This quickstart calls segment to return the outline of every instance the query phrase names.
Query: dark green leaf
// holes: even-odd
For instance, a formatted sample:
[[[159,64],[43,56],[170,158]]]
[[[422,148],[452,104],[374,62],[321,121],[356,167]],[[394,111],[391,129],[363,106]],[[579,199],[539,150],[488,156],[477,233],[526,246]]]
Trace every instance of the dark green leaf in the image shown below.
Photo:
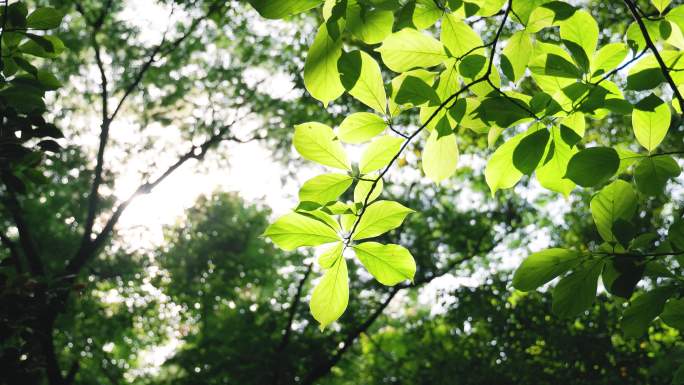
[[[614,149],[605,147],[594,147],[585,149],[579,152],[572,157],[569,162],[567,172],[565,177],[571,180],[577,184],[584,187],[592,187],[603,183],[609,180],[617,171],[619,167],[620,161],[618,154]]]

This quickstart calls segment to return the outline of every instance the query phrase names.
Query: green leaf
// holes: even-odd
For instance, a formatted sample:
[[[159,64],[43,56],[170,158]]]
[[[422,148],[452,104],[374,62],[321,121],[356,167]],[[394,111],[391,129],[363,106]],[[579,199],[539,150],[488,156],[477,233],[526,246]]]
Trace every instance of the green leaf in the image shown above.
[[[319,322],[322,329],[339,318],[344,312],[348,304],[349,292],[349,281],[346,261],[341,255],[330,268],[326,270],[322,278],[313,291],[310,302],[310,311],[314,318]]]
[[[600,48],[594,55],[591,62],[591,75],[594,77],[602,76],[615,69],[626,57],[629,51],[628,47],[623,43],[611,43]]]
[[[398,72],[404,72],[416,68],[424,68],[436,66],[448,58],[441,43],[432,37],[422,33],[414,29],[405,28],[387,37],[377,51],[381,53],[382,59],[386,66],[393,71]]]
[[[313,97],[320,101],[326,106],[331,101],[339,97],[344,91],[337,65],[338,61],[342,54],[342,41],[339,39],[333,39],[329,34],[327,24],[323,23],[320,27],[312,44],[309,49],[304,66],[304,83],[306,88]]]
[[[561,279],[553,291],[552,312],[558,316],[564,318],[575,317],[592,305],[596,295],[597,285],[597,281],[603,268],[604,262],[599,260],[594,260],[578,268],[571,274]]]
[[[530,59],[530,53],[533,49],[532,43],[528,34],[526,31],[518,31],[509,39],[503,51],[503,56],[501,56],[501,66],[503,71],[507,78],[516,83],[524,74]]]
[[[546,151],[550,135],[548,130],[544,129],[540,129],[531,134],[528,135],[521,140],[516,147],[513,153],[513,164],[521,173],[528,175],[532,173],[540,164]]]
[[[366,269],[375,277],[377,281],[386,286],[393,286],[400,282],[407,280],[413,281],[416,270],[416,264],[414,259],[410,252],[405,248],[399,245],[391,244],[385,245],[374,242],[366,242],[353,246],[357,256]]]
[[[610,179],[617,172],[620,163],[620,159],[617,153],[613,148],[605,147],[591,147],[583,150],[575,154],[569,161],[565,177],[573,181],[578,185],[585,187],[592,187],[603,183]]]
[[[61,22],[64,15],[59,11],[53,8],[49,7],[42,7],[35,10],[27,17],[26,22],[26,26],[31,29],[47,30],[50,29],[58,28]]]
[[[359,169],[362,174],[366,174],[377,170],[386,167],[399,151],[404,140],[402,138],[393,136],[386,135],[378,138],[371,143],[364,152],[359,163]]]
[[[624,334],[628,337],[635,338],[641,337],[648,329],[649,324],[659,315],[662,313],[666,301],[672,294],[672,289],[668,287],[659,287],[641,295],[632,300],[629,307],[624,311],[621,323]]]
[[[329,202],[334,201],[351,186],[353,179],[349,175],[341,174],[323,174],[310,179],[304,183],[299,192],[299,200],[303,202],[315,202],[324,205]]]
[[[310,122],[295,126],[295,132],[293,142],[296,149],[304,158],[321,164],[336,168],[347,170],[351,170],[348,158],[341,144],[330,127],[320,123],[314,122]]]
[[[678,219],[669,227],[668,232],[668,239],[670,242],[677,250],[684,251],[684,220]]]
[[[578,10],[568,19],[560,22],[560,35],[562,40],[574,43],[580,47],[587,58],[592,57],[597,45],[599,30],[596,20],[586,11],[582,10]]]
[[[54,36],[40,36],[32,34],[27,34],[30,40],[20,45],[19,50],[23,53],[38,57],[47,58],[57,58],[65,49],[64,43],[58,38]]]
[[[500,189],[506,189],[514,186],[519,181],[523,174],[513,166],[513,155],[515,150],[520,142],[528,133],[526,132],[517,135],[507,141],[497,148],[497,149],[489,159],[485,171],[485,179],[493,195]]]
[[[667,325],[680,330],[684,332],[684,299],[672,299],[668,300],[660,317]]]
[[[322,269],[329,269],[342,257],[344,242],[338,242],[323,251],[318,258],[318,262]]]
[[[569,179],[564,178],[567,172],[568,164],[573,155],[578,152],[577,147],[572,147],[562,139],[561,129],[553,126],[551,131],[553,139],[553,153],[550,159],[537,170],[536,174],[537,178],[542,186],[550,190],[558,192],[563,194],[567,197],[574,188],[576,184]]]
[[[634,258],[624,257],[615,257],[605,265],[602,275],[602,280],[606,289],[610,294],[627,299],[631,297],[638,283],[642,279],[645,270],[645,266]]]
[[[323,0],[247,0],[257,11],[262,17],[270,19],[279,19],[311,9],[323,3]]]
[[[668,180],[676,177],[682,172],[677,162],[671,156],[659,156],[657,157],[647,157],[641,160],[634,169],[634,178],[638,190],[644,194],[653,196],[663,193]]]
[[[263,235],[268,237],[279,247],[285,250],[291,250],[303,246],[314,246],[339,241],[340,237],[331,227],[317,220],[301,214],[295,213],[290,213],[281,217],[267,228]]]
[[[354,192],[354,202],[365,203],[366,198],[374,182],[370,180],[360,180],[355,187]],[[376,184],[372,194],[368,198],[368,203],[373,202],[381,193],[383,189],[383,180],[379,179],[377,184]],[[373,180],[377,178],[377,176],[371,176]]]
[[[359,112],[347,116],[339,126],[338,133],[339,138],[344,142],[356,144],[366,142],[384,131],[387,127],[386,122],[379,116],[372,113],[363,112]]]
[[[362,10],[358,4],[349,4],[347,11],[347,29],[355,36],[368,44],[376,44],[381,42],[392,32],[392,28],[394,21],[394,15],[392,11],[375,9],[371,10]]]
[[[577,251],[558,248],[552,248],[532,254],[526,258],[516,270],[513,279],[513,285],[517,290],[526,291],[531,291],[547,283],[553,279],[578,265],[581,261],[582,255]]]
[[[591,212],[599,233],[604,240],[608,242],[616,242],[617,240],[612,232],[613,226],[619,219],[630,221],[635,213],[637,206],[637,196],[630,184],[622,180],[616,180],[602,189],[598,194],[593,197],[590,203]]]
[[[436,4],[434,0],[416,0],[412,16],[412,22],[415,27],[419,29],[424,29],[433,25],[441,17],[443,12]]]
[[[552,26],[555,20],[555,13],[551,9],[544,7],[538,7],[534,9],[530,15],[528,23],[526,25],[525,30],[529,33],[536,33],[545,28]]]
[[[681,364],[678,368],[674,374],[672,382],[672,385],[679,385],[684,384],[684,364]]]
[[[649,151],[654,150],[662,141],[665,137],[669,128],[671,120],[671,114],[670,107],[653,93],[636,104],[632,114],[632,124],[634,132],[638,142]]]
[[[459,58],[477,47],[482,47],[483,42],[478,33],[474,31],[471,27],[457,16],[453,14],[446,14],[442,21],[442,28],[440,36],[441,42],[449,51],[452,57]]]
[[[566,78],[576,79],[581,77],[581,71],[572,63],[568,61],[560,55],[552,54],[548,54],[546,58],[545,66],[544,70],[544,74],[551,76]]]
[[[359,240],[378,236],[401,225],[405,217],[414,211],[396,202],[380,200],[371,204],[367,207],[360,220],[356,230],[351,239]]]
[[[349,53],[342,54],[338,62],[338,68],[344,88],[355,98],[371,108],[382,114],[386,112],[387,98],[379,65],[372,57],[363,51],[356,50]]]
[[[651,0],[651,2],[654,6],[659,12],[661,14],[662,14],[664,10],[668,7],[671,2],[671,0]]]
[[[454,134],[440,136],[438,130],[434,129],[430,134],[422,153],[422,168],[428,178],[437,183],[451,176],[456,171],[459,155],[456,137]]]
[[[477,54],[471,54],[462,59],[459,64],[458,70],[462,76],[468,79],[473,79],[484,70],[487,63],[487,58],[481,55]]]
[[[428,102],[433,106],[440,104],[440,99],[435,90],[423,80],[417,77],[411,76],[407,76],[401,84],[394,99],[396,103],[400,105],[409,104],[416,106],[418,106]]]

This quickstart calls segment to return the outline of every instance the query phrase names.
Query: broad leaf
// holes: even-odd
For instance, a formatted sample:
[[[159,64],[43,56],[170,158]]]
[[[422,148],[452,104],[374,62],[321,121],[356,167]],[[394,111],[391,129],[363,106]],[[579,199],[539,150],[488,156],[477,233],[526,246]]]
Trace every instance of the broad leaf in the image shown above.
[[[386,135],[378,138],[368,145],[360,160],[359,169],[362,174],[366,174],[378,170],[387,166],[390,162],[398,153],[404,141],[402,138],[393,136]]]
[[[518,31],[509,39],[501,57],[501,66],[504,73],[511,81],[516,82],[523,76],[527,67],[533,47],[529,36],[526,31]]]
[[[58,28],[61,22],[64,15],[59,11],[53,8],[47,7],[44,7],[35,9],[26,19],[26,26],[31,29],[46,30],[51,29]]]
[[[369,195],[370,190],[374,183],[373,181],[378,177],[376,175],[372,175],[365,178],[369,180],[359,180],[356,185],[354,191],[354,202],[362,203],[366,203],[366,198],[368,197],[368,203],[373,202],[381,193],[383,189],[383,180],[380,178],[373,189],[373,193]]]
[[[513,154],[513,165],[521,172],[528,175],[532,173],[541,163],[545,155],[550,135],[548,130],[544,129],[540,129],[528,135],[521,140],[516,147]]]
[[[315,202],[323,205],[329,202],[334,201],[351,186],[353,180],[349,175],[341,174],[323,174],[310,179],[304,183],[299,192],[299,200],[303,202]]]
[[[438,130],[434,129],[430,134],[422,153],[422,168],[428,178],[437,183],[451,176],[456,171],[459,153],[455,134],[445,135],[440,137]]]
[[[607,147],[595,147],[585,149],[575,154],[569,161],[565,177],[573,181],[578,185],[585,187],[590,187],[598,185],[607,181],[617,172],[620,164],[620,159],[617,153],[614,149]]]
[[[684,331],[684,299],[680,298],[681,299],[671,299],[665,304],[664,309],[660,317],[666,324],[681,331]]]
[[[553,153],[552,152],[551,158],[536,171],[537,178],[542,186],[546,188],[563,194],[567,197],[571,191],[575,188],[575,184],[572,180],[565,178],[567,171],[568,164],[573,155],[578,152],[577,147],[572,147],[562,139],[561,129],[557,127],[552,127]]]
[[[519,181],[523,174],[513,165],[513,155],[515,150],[520,142],[528,133],[526,132],[517,135],[499,146],[489,159],[485,171],[485,179],[493,195],[500,189],[506,189],[514,186]]]
[[[336,168],[347,170],[351,170],[348,158],[341,144],[330,127],[320,123],[315,122],[311,122],[296,126],[293,142],[296,149],[304,158],[321,164]]]
[[[383,285],[392,286],[405,280],[413,280],[416,270],[416,264],[414,259],[410,252],[405,248],[401,246],[393,244],[384,245],[376,242],[366,242],[353,246],[356,255],[367,270]]]
[[[443,19],[442,24],[442,28],[440,37],[441,41],[448,50],[452,57],[459,58],[474,49],[483,46],[483,42],[478,33],[473,30],[469,25],[453,14],[447,14]],[[481,52],[485,52],[482,48]]]
[[[380,68],[376,61],[369,55],[362,51],[357,50],[343,54],[338,61],[338,68],[343,86],[353,97],[380,113],[384,114],[386,110],[387,100]]]
[[[590,203],[591,212],[599,233],[604,240],[608,242],[616,242],[617,240],[612,231],[614,223],[620,220],[630,221],[635,213],[637,206],[637,196],[630,184],[621,180],[616,180],[602,189],[598,194],[594,196]]]
[[[314,318],[319,322],[322,329],[339,318],[344,312],[348,304],[349,292],[349,288],[348,273],[346,261],[341,255],[330,268],[326,270],[323,277],[313,291],[310,302],[310,311]]]
[[[368,206],[363,214],[351,239],[358,240],[378,236],[401,225],[405,217],[414,211],[396,202],[390,201],[381,201],[383,200],[372,203]]]
[[[632,124],[634,132],[638,142],[649,151],[654,150],[662,141],[665,137],[669,128],[671,120],[671,114],[670,107],[658,97],[653,94],[651,94],[636,104],[632,114]]]
[[[285,250],[291,250],[303,246],[314,246],[339,241],[340,237],[331,227],[315,219],[296,213],[290,213],[281,217],[268,227],[263,235],[269,237],[276,245]]]
[[[558,316],[563,318],[567,318],[576,316],[589,307],[594,301],[596,294],[598,279],[604,265],[603,261],[598,260],[594,260],[578,268],[571,274],[561,279],[553,291],[552,312]]]
[[[634,169],[634,177],[638,190],[644,194],[653,196],[663,193],[666,185],[669,179],[677,177],[682,172],[677,162],[671,156],[658,156],[656,157],[647,157],[641,160]]]
[[[392,11],[372,9],[374,10],[362,10],[358,4],[349,4],[347,10],[347,29],[355,36],[368,44],[376,44],[382,42],[392,31],[392,27],[394,20],[394,16]]]
[[[621,320],[622,328],[626,336],[634,338],[641,337],[648,329],[649,324],[659,315],[662,313],[666,301],[672,294],[672,289],[668,287],[659,287],[641,295],[632,300],[629,307],[625,311]]]
[[[280,19],[290,15],[302,12],[318,6],[323,3],[323,0],[247,0],[259,13],[263,17],[271,19]]]
[[[321,268],[328,269],[332,267],[338,259],[342,257],[344,246],[343,242],[338,242],[333,245],[325,249],[319,256],[317,260]]]
[[[513,279],[513,285],[517,290],[526,291],[531,291],[545,284],[553,279],[578,265],[581,260],[582,256],[578,251],[556,248],[552,248],[532,254],[526,258],[516,270]]]
[[[587,11],[579,10],[570,18],[560,23],[560,35],[567,47],[569,42],[581,48],[584,59],[588,61],[588,58],[592,57],[597,46],[599,30],[597,22]],[[574,52],[570,47],[572,56],[580,63],[584,60],[578,58],[579,52]]]
[[[348,143],[354,143],[354,144],[366,142],[382,132],[387,128],[386,122],[379,116],[371,113],[363,112],[350,114],[343,120],[338,129],[338,135],[341,140]]]
[[[442,44],[431,36],[422,33],[414,29],[406,28],[391,35],[384,40],[382,45],[377,49],[381,54],[383,62],[390,70],[397,72],[404,72],[414,68],[425,68],[434,66],[443,62],[447,57]]]
[[[320,27],[312,45],[310,46],[304,66],[304,83],[307,89],[312,96],[322,102],[325,106],[331,101],[337,98],[344,92],[344,88],[340,80],[340,76],[337,65],[338,61],[342,54],[342,41],[331,37],[328,32],[327,24],[323,23]]]

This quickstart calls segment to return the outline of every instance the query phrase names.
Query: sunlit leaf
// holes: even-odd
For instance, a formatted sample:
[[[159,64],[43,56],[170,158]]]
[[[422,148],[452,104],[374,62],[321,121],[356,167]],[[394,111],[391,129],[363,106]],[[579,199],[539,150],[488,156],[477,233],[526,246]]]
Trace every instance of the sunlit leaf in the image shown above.
[[[414,211],[396,202],[390,201],[384,201],[380,200],[370,204],[365,211],[351,239],[358,240],[374,237],[380,235],[401,225],[405,217]]]
[[[389,164],[399,151],[404,140],[402,138],[393,136],[386,135],[378,138],[369,144],[362,156],[359,165],[359,169],[362,174],[366,174],[377,170],[383,168]]]
[[[311,122],[296,126],[293,142],[296,149],[304,158],[325,165],[336,168],[347,170],[351,169],[347,156],[341,144],[330,127],[320,123],[315,122]]]
[[[525,259],[520,266],[516,269],[512,284],[517,290],[526,291],[531,291],[545,284],[560,275],[572,269],[580,263],[582,256],[578,251],[556,248],[552,248],[532,254]]]
[[[315,219],[296,213],[289,213],[279,218],[267,228],[263,235],[269,237],[276,245],[285,250],[292,250],[298,247],[305,246],[312,246],[339,241],[340,237],[331,227]]]
[[[405,248],[399,245],[390,244],[386,245],[374,242],[366,242],[353,246],[356,255],[367,270],[383,285],[392,286],[405,280],[413,280],[416,270],[416,264],[414,259],[410,252]]]
[[[598,194],[593,197],[590,204],[591,212],[599,233],[604,240],[608,242],[616,242],[617,240],[612,231],[614,223],[620,220],[630,221],[635,213],[637,204],[637,196],[630,184],[621,180],[616,180],[602,189]]]
[[[382,59],[384,64],[393,71],[398,72],[404,72],[414,68],[428,68],[442,63],[447,58],[444,48],[440,42],[430,36],[413,29],[405,28],[388,36],[377,50],[381,53]]]
[[[341,255],[332,266],[324,272],[323,277],[313,291],[310,302],[310,310],[312,315],[320,324],[321,329],[338,319],[345,311],[348,303],[349,295],[349,284],[346,260]]]

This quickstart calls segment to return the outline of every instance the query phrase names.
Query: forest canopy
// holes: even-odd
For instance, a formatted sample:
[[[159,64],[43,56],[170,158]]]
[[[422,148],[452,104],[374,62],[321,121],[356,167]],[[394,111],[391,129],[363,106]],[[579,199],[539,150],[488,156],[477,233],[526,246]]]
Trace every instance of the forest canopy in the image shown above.
[[[148,0],[140,1],[0,0],[0,356],[0,384],[344,384],[348,383],[513,384],[684,384],[684,352],[680,333],[684,328],[684,221],[682,178],[684,82],[684,4],[675,0],[566,1],[538,0]]]

